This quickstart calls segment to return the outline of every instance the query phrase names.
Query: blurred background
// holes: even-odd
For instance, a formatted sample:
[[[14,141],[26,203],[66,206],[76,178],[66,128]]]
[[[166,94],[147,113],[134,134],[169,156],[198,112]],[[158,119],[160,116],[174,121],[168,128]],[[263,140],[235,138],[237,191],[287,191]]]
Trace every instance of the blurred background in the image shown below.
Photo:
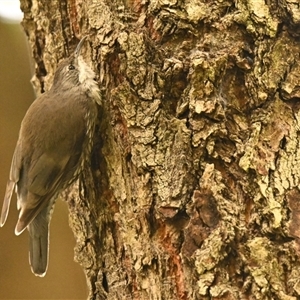
[[[86,299],[87,291],[85,277],[80,266],[73,261],[75,240],[68,224],[68,211],[66,203],[59,200],[57,201],[51,223],[50,236],[50,248],[48,272],[44,278],[35,277],[31,272],[28,260],[28,235],[27,230],[18,237],[13,234],[18,215],[16,208],[16,198],[14,194],[8,219],[4,227],[0,229],[0,299]],[[12,157],[17,139],[21,121],[27,109],[35,98],[33,89],[30,83],[33,69],[25,34],[20,24],[22,17],[18,0],[0,0],[0,167],[0,208],[1,208]]]

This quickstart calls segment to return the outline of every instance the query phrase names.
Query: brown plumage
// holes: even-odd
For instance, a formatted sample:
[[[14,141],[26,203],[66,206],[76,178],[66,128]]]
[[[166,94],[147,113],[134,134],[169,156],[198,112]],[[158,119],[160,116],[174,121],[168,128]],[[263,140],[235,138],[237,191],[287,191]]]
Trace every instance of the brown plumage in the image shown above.
[[[77,178],[85,162],[89,157],[92,145],[92,138],[97,112],[97,104],[100,100],[99,88],[94,80],[94,73],[85,63],[79,55],[85,38],[83,38],[78,45],[74,54],[60,63],[56,72],[51,89],[37,98],[29,108],[22,122],[18,140],[13,157],[0,220],[0,225],[3,226],[7,217],[11,198],[14,188],[16,188],[18,209],[20,210],[19,217],[15,230],[16,235],[21,234],[27,226],[30,236],[30,263],[33,273],[38,276],[44,276],[47,270],[48,258],[48,228],[54,203],[59,193]]]

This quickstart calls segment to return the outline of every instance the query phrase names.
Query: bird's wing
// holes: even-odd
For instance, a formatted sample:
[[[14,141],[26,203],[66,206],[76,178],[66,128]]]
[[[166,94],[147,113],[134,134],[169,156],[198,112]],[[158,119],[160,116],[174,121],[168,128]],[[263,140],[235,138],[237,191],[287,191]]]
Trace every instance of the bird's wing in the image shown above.
[[[28,191],[32,193],[40,196],[44,196],[56,187],[62,176],[65,168],[70,158],[70,155],[61,155],[58,157],[53,153],[49,152],[45,152],[39,157],[37,161],[31,163],[30,167],[28,169],[28,173],[23,175],[27,177],[26,182],[27,180],[27,187]],[[36,204],[32,202],[32,206],[36,206]]]
[[[21,166],[20,145],[18,142],[17,145],[15,149],[12,161],[12,163],[10,171],[10,177],[7,183],[6,190],[3,203],[0,221],[0,226],[2,227],[5,223],[8,215],[12,194],[16,183],[19,179],[20,170]]]
[[[51,149],[50,151],[45,151],[37,160],[33,159],[26,163],[29,165],[24,165],[24,172],[22,172],[19,182],[17,183],[18,191],[18,208],[20,209],[19,218],[15,231],[16,234],[20,234],[43,208],[48,204],[51,200],[72,178],[74,172],[77,168],[82,150],[82,146],[83,136],[80,136],[75,139],[71,149],[65,146],[70,143],[61,141],[59,146],[55,149]]]
[[[0,226],[2,227],[5,223],[8,215],[11,199],[13,191],[15,186],[15,182],[14,182],[10,180],[7,183],[5,195],[3,204],[2,209],[0,221]]]
[[[55,194],[56,188],[59,184],[63,175],[63,171],[68,161],[69,157],[66,156],[56,161],[51,156],[44,152],[40,157],[32,166],[24,167],[27,172],[23,172],[22,177],[17,185],[18,187],[18,209],[20,210],[18,222],[16,226],[15,233],[20,234]]]

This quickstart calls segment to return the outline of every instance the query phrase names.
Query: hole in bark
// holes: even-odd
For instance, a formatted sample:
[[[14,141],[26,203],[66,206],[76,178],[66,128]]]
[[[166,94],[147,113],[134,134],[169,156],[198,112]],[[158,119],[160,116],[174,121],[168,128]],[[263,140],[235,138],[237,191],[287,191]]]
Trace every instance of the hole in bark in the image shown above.
[[[286,147],[287,142],[286,137],[283,137],[280,143],[280,148],[283,149]]]
[[[132,154],[130,153],[129,152],[126,156],[126,161],[129,162],[131,161]]]
[[[102,285],[104,289],[108,294],[109,291],[108,284],[106,275],[107,274],[103,273]]]

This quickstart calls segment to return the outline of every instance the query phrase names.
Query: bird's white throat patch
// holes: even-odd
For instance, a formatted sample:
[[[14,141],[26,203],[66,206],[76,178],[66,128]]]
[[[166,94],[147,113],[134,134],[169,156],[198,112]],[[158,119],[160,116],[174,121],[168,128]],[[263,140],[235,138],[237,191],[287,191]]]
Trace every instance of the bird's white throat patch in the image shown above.
[[[99,104],[100,104],[100,91],[98,85],[94,79],[95,78],[95,74],[91,68],[85,63],[81,56],[78,57],[79,81],[85,91],[90,94],[91,97]]]

